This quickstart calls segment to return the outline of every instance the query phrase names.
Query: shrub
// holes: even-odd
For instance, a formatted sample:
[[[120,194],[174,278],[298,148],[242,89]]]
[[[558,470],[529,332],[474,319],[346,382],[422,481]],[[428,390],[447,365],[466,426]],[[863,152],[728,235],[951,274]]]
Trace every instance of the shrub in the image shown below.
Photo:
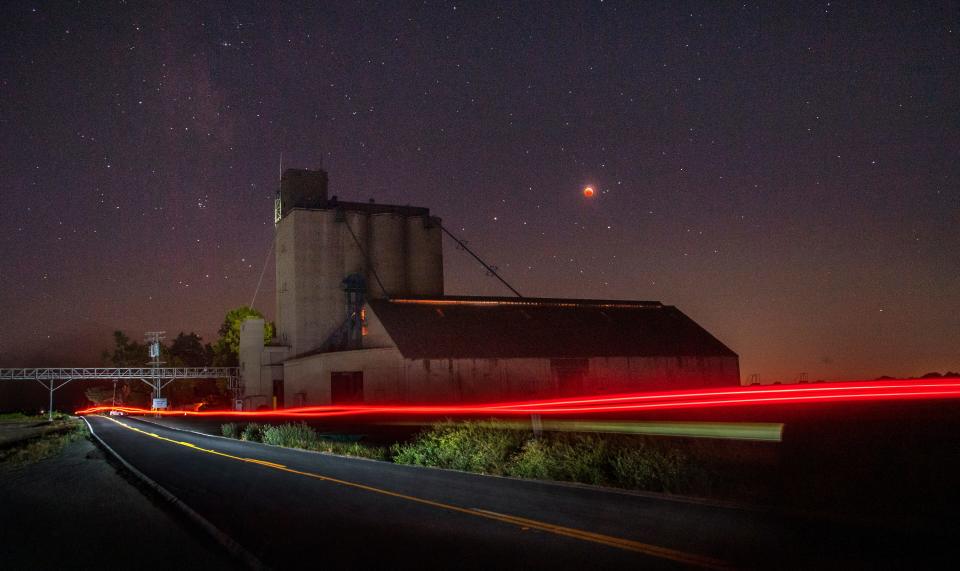
[[[412,443],[394,445],[391,450],[395,462],[399,463],[438,467],[493,474],[503,474],[510,459],[521,447],[529,433],[522,430],[497,428],[492,422],[471,422],[455,423],[448,421],[436,424],[429,430],[419,435]]]
[[[264,432],[269,426],[258,423],[250,423],[244,426],[240,434],[240,439],[245,441],[260,442],[264,442]]]
[[[390,461],[390,456],[385,448],[368,446],[361,444],[355,440],[346,440],[341,435],[320,436],[315,430],[304,423],[295,424],[291,423],[275,426],[252,423],[245,425],[239,425],[235,423],[221,424],[221,432],[224,436],[248,441],[261,442],[273,445],[326,452],[343,455],[370,458]]]
[[[649,440],[643,439],[629,447],[621,446],[611,455],[610,461],[616,485],[621,487],[676,492],[684,489],[694,479],[693,466],[686,455],[676,448],[657,444]]]
[[[507,473],[512,476],[524,478],[541,479],[545,480],[551,478],[551,470],[549,465],[552,461],[550,454],[550,447],[541,440],[530,440],[525,442],[522,448],[512,459],[507,469]]]
[[[409,443],[395,444],[390,450],[394,462],[536,479],[568,481],[599,485],[610,485],[627,488],[681,492],[697,486],[710,484],[707,473],[684,452],[683,443],[673,439],[607,435],[548,433],[539,439],[534,439],[529,431],[513,428],[500,428],[494,421],[456,423],[448,421],[436,424]],[[331,444],[320,444],[326,450],[348,455],[352,452],[334,449]]]
[[[221,434],[226,437],[235,439],[239,438],[239,426],[235,423],[226,423],[221,426]]]
[[[273,445],[307,449],[314,449],[319,439],[315,430],[304,423],[299,423],[295,424],[289,423],[277,426],[271,426],[265,429],[262,434],[262,442]]]
[[[513,476],[578,482],[592,484],[606,484],[609,480],[609,472],[606,441],[600,437],[589,435],[566,435],[558,434],[539,440],[531,440],[525,443],[520,452],[513,457],[507,469],[507,473]]]

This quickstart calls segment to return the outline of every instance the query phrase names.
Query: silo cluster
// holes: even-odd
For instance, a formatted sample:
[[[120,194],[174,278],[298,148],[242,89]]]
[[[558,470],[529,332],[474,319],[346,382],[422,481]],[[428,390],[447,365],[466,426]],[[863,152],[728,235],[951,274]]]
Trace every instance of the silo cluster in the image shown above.
[[[363,276],[368,298],[443,295],[442,231],[439,218],[431,217],[428,208],[361,202],[347,202],[328,197],[326,172],[289,169],[284,173],[275,206],[276,217],[277,325],[280,342],[290,346],[293,356],[323,347],[346,319],[344,281],[349,275]]]
[[[405,296],[443,295],[442,238],[439,220],[423,214],[405,215],[403,211],[371,213],[366,220],[366,238],[369,261],[365,269],[368,295],[375,298]],[[357,264],[347,264],[344,269],[349,273],[355,271]],[[351,224],[354,233],[360,236],[360,232]],[[348,236],[352,243],[354,237]]]

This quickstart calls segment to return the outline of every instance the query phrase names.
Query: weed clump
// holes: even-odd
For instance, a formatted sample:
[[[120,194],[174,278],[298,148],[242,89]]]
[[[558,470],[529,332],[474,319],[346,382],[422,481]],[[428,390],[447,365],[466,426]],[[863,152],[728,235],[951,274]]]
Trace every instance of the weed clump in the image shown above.
[[[304,423],[288,423],[281,425],[267,427],[262,433],[262,442],[273,445],[296,448],[309,449],[313,449],[319,439],[316,431]]]
[[[538,440],[528,440],[512,458],[507,466],[506,474],[519,477],[567,481],[601,485],[613,483],[608,465],[609,461],[607,441],[593,435],[566,435],[561,434]]]
[[[391,449],[394,461],[398,463],[437,467],[492,474],[504,474],[512,455],[524,445],[527,433],[522,430],[497,428],[493,422],[472,422],[456,423],[448,421],[436,424],[429,430],[419,435],[413,442],[396,444]]]
[[[235,423],[226,423],[221,425],[221,432],[222,436],[235,439],[239,438],[240,430],[239,426]]]
[[[264,432],[269,426],[258,423],[250,423],[245,425],[240,433],[240,439],[245,441],[258,442],[263,442]]]
[[[687,456],[678,450],[656,445],[648,440],[641,440],[636,447],[617,449],[611,457],[611,465],[616,483],[622,487],[673,492],[684,491],[690,483],[705,475],[694,466]]]
[[[346,442],[328,439],[321,437],[315,444],[312,449],[318,451],[341,455],[367,458],[379,460],[391,460],[390,454],[386,448],[365,445],[358,442]]]

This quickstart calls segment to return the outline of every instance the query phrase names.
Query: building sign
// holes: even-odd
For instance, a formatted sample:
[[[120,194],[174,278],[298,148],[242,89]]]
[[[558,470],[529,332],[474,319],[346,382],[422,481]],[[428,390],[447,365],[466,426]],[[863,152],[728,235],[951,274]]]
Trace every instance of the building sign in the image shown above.
[[[165,398],[153,398],[153,409],[164,409],[168,408],[168,400]]]

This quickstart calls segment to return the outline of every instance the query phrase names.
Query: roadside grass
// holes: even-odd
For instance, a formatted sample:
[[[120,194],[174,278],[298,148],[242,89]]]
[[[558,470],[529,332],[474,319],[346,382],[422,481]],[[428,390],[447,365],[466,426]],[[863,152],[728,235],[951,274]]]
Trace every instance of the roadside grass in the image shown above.
[[[445,422],[436,424],[430,429],[419,434],[413,442],[396,444],[390,448],[393,459],[396,463],[446,468],[490,474],[504,474],[513,454],[522,447],[528,435],[527,431],[499,428],[493,420],[461,423]]]
[[[321,437],[316,443],[312,449],[318,451],[341,455],[359,457],[387,461],[391,461],[388,448],[379,447],[362,444],[358,442],[344,442]]]
[[[40,422],[47,422],[49,419],[47,414],[28,414],[21,412],[8,412],[6,413],[0,413],[0,422],[29,422],[33,421]],[[53,421],[63,421],[69,419],[70,415],[60,412],[55,411],[53,415]]]
[[[224,436],[274,445],[389,461],[394,463],[443,468],[495,475],[572,482],[671,493],[701,493],[713,489],[714,475],[706,455],[697,453],[697,445],[681,438],[605,434],[545,433],[536,439],[529,430],[503,426],[495,420],[458,422],[447,421],[434,424],[408,442],[396,443],[388,449],[359,442],[349,442],[319,433],[303,422],[274,425],[226,423],[220,427]]]
[[[37,438],[23,441],[0,451],[0,464],[7,466],[17,466],[34,463],[57,455],[69,444],[86,438],[90,435],[86,424],[78,419],[70,419],[64,418],[65,425],[62,430],[45,434]]]
[[[437,423],[408,443],[395,444],[391,449],[394,461],[398,463],[456,469],[507,476],[571,482],[675,493],[688,492],[708,488],[712,477],[709,469],[686,452],[682,439],[660,437],[563,433],[546,433],[536,439],[530,431],[500,427],[493,421],[449,422]]]
[[[226,423],[221,426],[221,434],[226,437],[286,447],[331,453],[340,455],[369,458],[389,461],[390,457],[386,448],[367,445],[356,441],[347,441],[323,435],[304,423],[288,423],[280,425],[267,425],[256,423],[241,425],[234,423]]]

